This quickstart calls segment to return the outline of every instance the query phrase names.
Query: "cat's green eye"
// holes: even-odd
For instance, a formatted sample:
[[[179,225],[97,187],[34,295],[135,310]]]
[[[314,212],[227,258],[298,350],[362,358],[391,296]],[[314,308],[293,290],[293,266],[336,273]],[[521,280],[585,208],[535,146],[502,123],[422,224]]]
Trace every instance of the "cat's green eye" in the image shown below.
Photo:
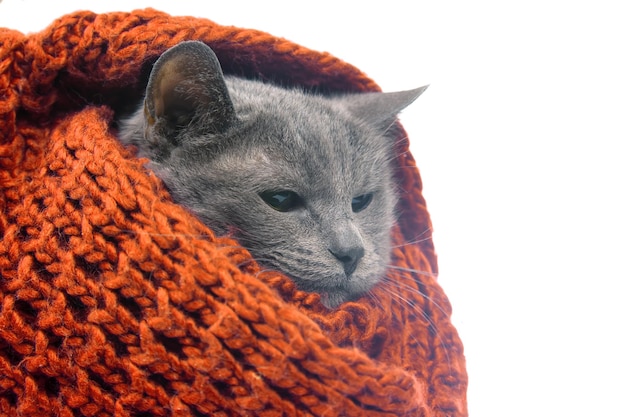
[[[352,211],[356,213],[357,213],[363,210],[369,205],[372,200],[373,194],[371,193],[367,193],[369,194],[364,194],[353,198],[352,201]]]
[[[264,202],[274,209],[281,212],[285,212],[293,210],[301,206],[302,205],[302,201],[298,194],[292,191],[281,190],[283,191],[267,191],[260,193],[260,197],[262,198]]]

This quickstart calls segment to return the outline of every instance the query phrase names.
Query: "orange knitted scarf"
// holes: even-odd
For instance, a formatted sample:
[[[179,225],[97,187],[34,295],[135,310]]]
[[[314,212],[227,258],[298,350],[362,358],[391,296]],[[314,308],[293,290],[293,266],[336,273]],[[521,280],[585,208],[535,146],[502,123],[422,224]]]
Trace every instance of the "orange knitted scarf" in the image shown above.
[[[180,206],[175,205],[159,180],[116,140],[113,114],[140,99],[147,70],[162,51],[186,39],[208,42],[222,63],[225,73],[259,77],[321,91],[365,91],[379,88],[357,69],[325,53],[316,52],[258,31],[221,26],[204,19],[174,17],[152,10],[129,13],[76,13],[57,20],[42,33],[27,35],[0,28],[0,415],[53,416],[200,416],[464,416],[467,379],[461,342],[450,321],[451,307],[436,280],[436,260],[430,236],[430,220],[423,200],[419,174],[404,138],[397,138],[397,178],[402,195],[398,225],[394,231],[394,290],[376,288],[371,295],[328,312],[317,295],[302,292],[278,272],[262,271],[238,243],[215,235]]]

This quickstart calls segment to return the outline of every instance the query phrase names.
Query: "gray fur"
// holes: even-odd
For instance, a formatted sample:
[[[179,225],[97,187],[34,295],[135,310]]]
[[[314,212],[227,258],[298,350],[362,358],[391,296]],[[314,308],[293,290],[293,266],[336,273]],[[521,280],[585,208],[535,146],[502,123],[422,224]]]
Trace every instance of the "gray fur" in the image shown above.
[[[280,270],[292,278],[301,290],[320,292],[326,306],[334,307],[367,291],[384,275],[390,256],[390,230],[394,222],[394,206],[397,199],[392,176],[393,138],[389,132],[398,112],[420,95],[424,88],[398,93],[370,93],[329,98],[223,75],[211,49],[198,42],[185,42],[167,51],[153,67],[143,106],[122,127],[120,137],[124,143],[137,145],[141,155],[151,159],[150,167],[164,181],[175,200],[192,211],[216,232],[236,236],[262,265]],[[273,208],[259,196],[263,191],[294,191],[302,202],[284,213]],[[371,202],[362,211],[353,212],[352,199],[372,193]]]

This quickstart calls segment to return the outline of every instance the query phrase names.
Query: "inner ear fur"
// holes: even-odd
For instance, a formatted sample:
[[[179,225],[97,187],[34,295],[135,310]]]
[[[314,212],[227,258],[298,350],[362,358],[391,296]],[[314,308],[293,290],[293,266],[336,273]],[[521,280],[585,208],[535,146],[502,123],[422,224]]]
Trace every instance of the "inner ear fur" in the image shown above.
[[[198,41],[187,41],[174,46],[161,55],[153,67],[146,90],[145,111],[148,124],[153,126],[159,134],[172,134],[184,128],[205,130],[209,133],[220,133],[227,129],[235,119],[235,111],[227,89],[218,59],[210,47]]]

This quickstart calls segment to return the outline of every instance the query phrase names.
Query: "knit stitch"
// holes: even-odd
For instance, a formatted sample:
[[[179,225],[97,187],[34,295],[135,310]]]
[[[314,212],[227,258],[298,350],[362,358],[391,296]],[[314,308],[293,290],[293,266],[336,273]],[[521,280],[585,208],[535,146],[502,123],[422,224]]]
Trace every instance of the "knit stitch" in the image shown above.
[[[389,273],[397,283],[392,292],[381,285],[368,296],[329,312],[316,294],[301,292],[279,272],[262,270],[235,240],[217,236],[171,199],[161,183],[132,152],[117,142],[114,115],[139,101],[150,65],[168,48],[184,40],[202,40],[213,48],[227,74],[254,77],[322,92],[375,91],[380,89],[356,68],[325,53],[319,53],[262,32],[222,26],[205,19],[174,17],[150,9],[128,13],[74,13],[58,19],[42,32],[28,35],[0,28],[0,415],[51,416],[252,416],[465,416],[467,379],[461,341],[450,321],[451,306],[436,280],[436,259],[431,237],[431,224],[421,192],[421,180],[404,136],[397,137],[397,179],[401,193],[398,224],[394,231],[394,266]]]

